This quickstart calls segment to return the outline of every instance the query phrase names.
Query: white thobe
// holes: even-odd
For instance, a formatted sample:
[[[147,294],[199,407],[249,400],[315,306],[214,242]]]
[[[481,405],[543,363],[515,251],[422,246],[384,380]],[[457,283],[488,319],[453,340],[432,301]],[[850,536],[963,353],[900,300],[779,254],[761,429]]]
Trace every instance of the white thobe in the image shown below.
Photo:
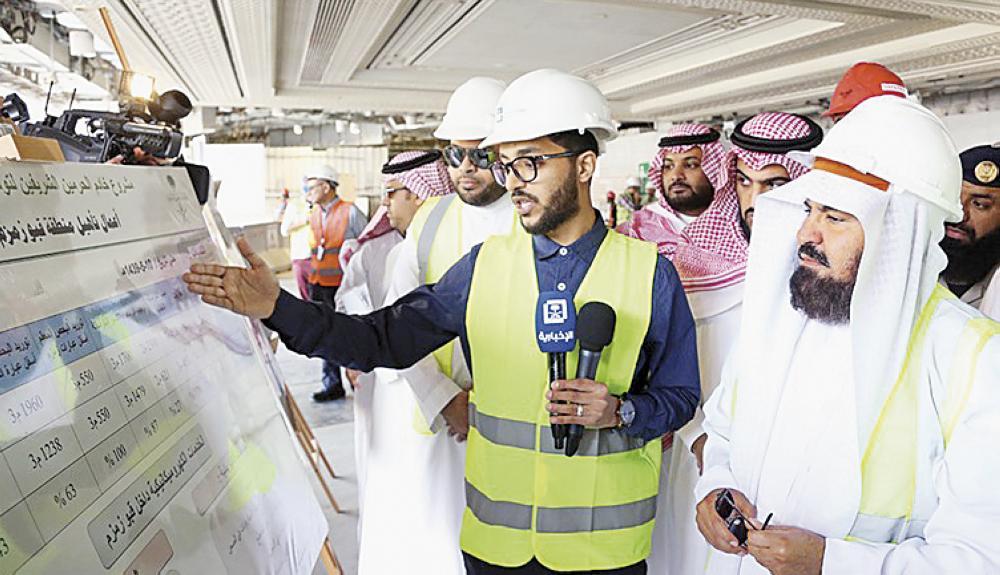
[[[787,525],[809,530],[826,538],[822,575],[920,575],[943,574],[983,575],[1000,573],[1000,543],[993,527],[1000,518],[1000,505],[995,496],[996,477],[1000,476],[1000,455],[994,447],[1000,428],[1000,335],[989,339],[977,357],[974,370],[958,369],[973,382],[948,446],[943,450],[942,417],[953,380],[952,361],[959,356],[965,322],[979,314],[955,300],[944,300],[931,321],[919,379],[919,430],[914,439],[918,454],[917,485],[919,516],[930,517],[922,538],[913,537],[897,545],[846,541],[859,509],[861,489],[861,454],[868,441],[859,441],[857,419],[861,408],[847,359],[851,356],[840,332],[808,323],[797,345],[786,381],[775,391],[751,388],[736,372],[737,352],[727,362],[722,383],[705,406],[708,440],[705,451],[705,473],[695,489],[698,501],[714,489],[728,487],[744,492],[757,507],[759,520],[773,511],[772,525]],[[714,575],[763,575],[768,572],[751,557],[741,558],[712,550],[704,572]],[[748,429],[743,424],[755,418],[734,417],[734,409],[765,413],[774,408],[755,400],[764,397],[779,397],[769,429]]]
[[[410,368],[403,370],[375,369],[379,381],[374,387],[374,422],[369,453],[365,509],[359,559],[359,574],[366,575],[405,573],[436,575],[463,575],[465,571],[460,549],[459,535],[465,506],[464,487],[465,444],[447,435],[440,412],[461,390],[471,388],[472,382],[460,345],[456,345],[453,360],[457,377],[453,381],[441,372],[433,356],[426,357]],[[492,235],[510,233],[514,220],[513,205],[505,194],[501,199],[486,207],[462,206],[462,251],[466,252]],[[416,242],[408,237],[390,253],[387,306],[421,284],[417,262]],[[430,422],[432,434],[420,433],[417,418]]]
[[[962,301],[979,310],[986,315],[996,320],[1000,320],[1000,264],[998,264],[978,282],[973,285],[959,297]]]
[[[388,286],[386,274],[387,259],[393,247],[397,246],[404,238],[397,232],[393,231],[363,243],[344,268],[344,275],[335,299],[337,311],[355,315],[364,315],[382,307],[386,298]],[[355,459],[358,488],[359,519],[358,534],[360,539],[364,515],[364,501],[367,473],[367,461],[372,431],[372,403],[375,381],[374,372],[359,375],[353,400]],[[342,374],[342,380],[347,381],[346,375]]]
[[[985,315],[995,320],[1000,321],[1000,265],[998,265],[991,276],[987,276],[989,283],[986,285],[983,298],[979,306],[979,310]]]
[[[472,379],[460,345],[454,345],[452,361],[454,380],[442,372],[433,356],[427,356],[406,371],[406,378],[416,398],[421,413],[432,431],[439,431],[445,423],[439,413],[461,391],[472,387]],[[460,205],[462,224],[462,253],[468,253],[474,246],[483,242],[491,236],[509,234],[513,229],[515,214],[509,194],[505,194],[489,206],[472,206],[464,203]],[[401,244],[399,258],[392,277],[391,290],[400,296],[420,286],[423,282],[419,272],[416,241],[409,237]]]
[[[443,432],[427,435],[420,433],[414,423],[418,405],[403,371],[379,368],[375,372],[371,401],[372,409],[364,493],[358,498],[364,501],[364,513],[361,523],[358,567],[360,575],[381,575],[391,573],[409,573],[433,575],[462,575],[464,570],[459,541],[461,520],[464,509],[464,446]],[[398,264],[403,243],[399,243],[388,255],[386,266],[391,277]],[[384,304],[389,306],[406,293],[397,293],[390,285]]]
[[[699,406],[692,420],[674,434],[673,445],[663,456],[657,507],[657,518],[652,540],[652,549],[648,561],[649,572],[659,575],[685,575],[699,572],[703,568],[709,547],[698,530],[695,520],[694,488],[699,476],[697,462],[691,450],[695,441],[705,433],[703,428],[704,416],[703,410]],[[743,282],[718,290],[688,293],[688,301],[695,321],[702,399],[703,403],[719,384],[723,364],[739,332],[742,308]]]

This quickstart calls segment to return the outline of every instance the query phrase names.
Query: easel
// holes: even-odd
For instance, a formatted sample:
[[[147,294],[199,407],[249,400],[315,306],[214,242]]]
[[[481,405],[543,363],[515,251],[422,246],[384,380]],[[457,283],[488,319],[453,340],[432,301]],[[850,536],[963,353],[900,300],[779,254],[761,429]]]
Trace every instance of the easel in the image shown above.
[[[284,394],[285,406],[293,429],[326,495],[335,511],[339,514],[341,510],[328,485],[319,466],[320,460],[332,479],[337,477],[316,438],[301,412],[287,384],[284,384]]]
[[[343,573],[341,566],[332,548],[329,538],[324,541],[320,556],[320,560],[329,575],[342,575]]]

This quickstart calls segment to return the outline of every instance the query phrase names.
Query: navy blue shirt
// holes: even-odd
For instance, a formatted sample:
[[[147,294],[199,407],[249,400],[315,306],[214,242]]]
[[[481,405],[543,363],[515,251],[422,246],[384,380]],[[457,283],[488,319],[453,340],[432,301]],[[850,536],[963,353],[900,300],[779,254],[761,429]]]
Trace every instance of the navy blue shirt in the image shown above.
[[[475,246],[435,284],[423,286],[402,297],[395,304],[363,316],[351,316],[337,313],[327,305],[301,300],[284,291],[279,294],[274,313],[264,323],[276,331],[290,350],[312,357],[320,357],[359,371],[369,371],[376,367],[403,368],[410,366],[452,339],[459,337],[467,361],[472,369],[465,317],[472,277],[480,246]],[[629,396],[634,403],[636,414],[633,423],[626,430],[628,434],[650,440],[677,429],[692,419],[700,398],[700,388],[694,322],[677,273],[669,261],[659,256],[653,281],[651,320],[642,344]],[[575,295],[608,232],[598,216],[592,229],[574,243],[564,247],[542,235],[532,236],[539,291],[565,291]]]

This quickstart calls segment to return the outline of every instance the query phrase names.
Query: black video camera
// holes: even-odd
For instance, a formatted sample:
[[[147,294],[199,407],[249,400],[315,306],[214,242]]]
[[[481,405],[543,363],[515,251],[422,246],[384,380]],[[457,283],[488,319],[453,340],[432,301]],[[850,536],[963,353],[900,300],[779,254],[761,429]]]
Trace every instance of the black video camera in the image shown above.
[[[174,158],[180,154],[184,135],[177,129],[179,120],[190,113],[192,106],[187,96],[176,90],[171,90],[148,102],[141,111],[132,106],[125,107],[129,114],[100,111],[73,109],[67,110],[60,116],[47,116],[43,122],[30,123],[26,106],[17,93],[8,95],[4,100],[0,114],[19,124],[23,135],[55,139],[68,162],[103,163],[119,155],[123,156],[123,164],[135,163],[134,148],[139,147],[146,153],[158,158]]]

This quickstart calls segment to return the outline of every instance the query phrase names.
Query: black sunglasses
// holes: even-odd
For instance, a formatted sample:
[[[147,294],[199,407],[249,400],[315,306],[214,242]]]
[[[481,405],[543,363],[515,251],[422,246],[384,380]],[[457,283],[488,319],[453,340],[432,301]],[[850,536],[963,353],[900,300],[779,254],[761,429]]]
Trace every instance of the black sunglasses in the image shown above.
[[[755,529],[752,524],[738,509],[731,493],[728,489],[723,489],[718,495],[715,504],[715,509],[717,513],[725,522],[730,533],[736,537],[737,541],[740,546],[746,546],[748,535],[748,529]],[[773,515],[769,514],[760,530],[765,530]]]
[[[453,145],[449,145],[444,148],[443,155],[448,165],[453,168],[459,168],[462,164],[465,158],[468,157],[470,162],[479,169],[488,169],[496,159],[494,151],[490,149],[468,148]]]
[[[492,174],[497,184],[501,186],[506,186],[507,174],[511,172],[522,182],[526,184],[535,180],[538,175],[538,163],[544,161],[552,159],[572,157],[582,154],[588,150],[568,151],[559,153],[530,156],[520,156],[507,163],[500,161],[495,162],[491,167]]]

